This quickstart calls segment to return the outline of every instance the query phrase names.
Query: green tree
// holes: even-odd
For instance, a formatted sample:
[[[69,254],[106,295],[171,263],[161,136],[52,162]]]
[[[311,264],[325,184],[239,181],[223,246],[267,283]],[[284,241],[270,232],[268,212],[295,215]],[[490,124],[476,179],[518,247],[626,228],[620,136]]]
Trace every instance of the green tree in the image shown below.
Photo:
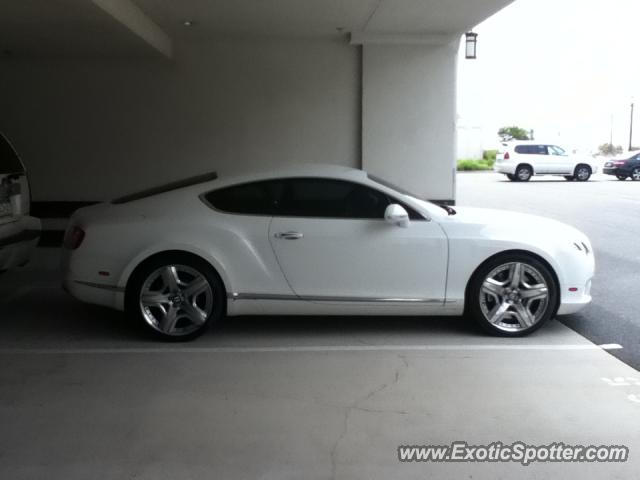
[[[620,154],[624,153],[623,152],[623,147],[618,145],[619,146],[614,146],[614,145],[610,143],[601,144],[598,148],[600,155],[607,156],[612,156]]]
[[[530,131],[529,131],[517,126],[501,127],[498,132],[498,136],[504,141],[517,140],[531,140]]]

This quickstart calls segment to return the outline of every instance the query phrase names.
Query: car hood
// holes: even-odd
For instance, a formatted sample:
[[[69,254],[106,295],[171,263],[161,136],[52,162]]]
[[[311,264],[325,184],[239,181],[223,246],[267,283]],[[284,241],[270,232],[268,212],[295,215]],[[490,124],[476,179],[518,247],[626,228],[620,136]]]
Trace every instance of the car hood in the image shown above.
[[[556,237],[562,235],[569,237],[574,241],[588,241],[583,233],[571,226],[556,220],[540,216],[504,210],[469,207],[455,207],[457,214],[449,217],[447,223],[455,225],[471,225],[496,231],[510,231],[527,237],[552,236]]]

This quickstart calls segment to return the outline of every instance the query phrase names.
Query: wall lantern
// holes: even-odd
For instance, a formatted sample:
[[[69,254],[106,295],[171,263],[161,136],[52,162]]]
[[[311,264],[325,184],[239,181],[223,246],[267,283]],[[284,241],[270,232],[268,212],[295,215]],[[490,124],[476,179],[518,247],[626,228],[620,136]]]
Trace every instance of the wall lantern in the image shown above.
[[[477,59],[477,40],[478,34],[473,32],[467,32],[465,35],[465,55],[466,59]]]

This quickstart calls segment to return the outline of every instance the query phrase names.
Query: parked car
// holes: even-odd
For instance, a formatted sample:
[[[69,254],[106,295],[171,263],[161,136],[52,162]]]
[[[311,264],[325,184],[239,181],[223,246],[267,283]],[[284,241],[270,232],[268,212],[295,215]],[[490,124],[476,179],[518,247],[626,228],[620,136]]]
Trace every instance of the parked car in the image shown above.
[[[27,263],[40,235],[41,227],[39,220],[29,216],[30,204],[30,189],[26,171],[20,159],[7,139],[0,132],[0,272]]]
[[[588,181],[592,174],[597,173],[598,167],[593,161],[573,155],[568,154],[564,149],[556,145],[530,142],[510,142],[502,143],[494,165],[494,171],[505,174],[512,181],[529,181],[533,175],[557,175],[562,176],[569,181],[576,180],[581,182]]]
[[[623,181],[630,177],[634,181],[640,180],[640,152],[630,152],[626,154],[610,161],[606,162],[603,169],[603,173],[616,176],[619,180]]]
[[[72,217],[64,239],[63,268],[65,289],[80,300],[123,310],[144,327],[164,339],[181,340],[193,338],[224,316],[267,314],[328,315],[459,315],[466,311],[490,333],[511,337],[531,333],[556,314],[574,313],[590,303],[591,280],[594,273],[594,254],[588,238],[576,229],[553,220],[505,211],[443,207],[430,203],[364,171],[335,166],[315,165],[223,178],[213,174],[146,191],[78,210]]]

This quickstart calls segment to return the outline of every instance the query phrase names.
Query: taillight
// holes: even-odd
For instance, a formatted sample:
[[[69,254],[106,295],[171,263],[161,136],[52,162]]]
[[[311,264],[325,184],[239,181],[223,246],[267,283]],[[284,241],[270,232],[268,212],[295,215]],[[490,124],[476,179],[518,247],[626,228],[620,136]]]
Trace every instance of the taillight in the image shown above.
[[[510,158],[510,156],[508,152],[507,151],[504,155],[503,159],[505,160],[509,160]]]
[[[621,166],[625,164],[627,162],[623,161],[616,161],[612,162],[613,164],[613,165],[617,166]]]
[[[72,226],[66,233],[64,240],[64,247],[67,249],[74,250],[80,247],[85,237],[85,232],[82,228],[77,226]]]

